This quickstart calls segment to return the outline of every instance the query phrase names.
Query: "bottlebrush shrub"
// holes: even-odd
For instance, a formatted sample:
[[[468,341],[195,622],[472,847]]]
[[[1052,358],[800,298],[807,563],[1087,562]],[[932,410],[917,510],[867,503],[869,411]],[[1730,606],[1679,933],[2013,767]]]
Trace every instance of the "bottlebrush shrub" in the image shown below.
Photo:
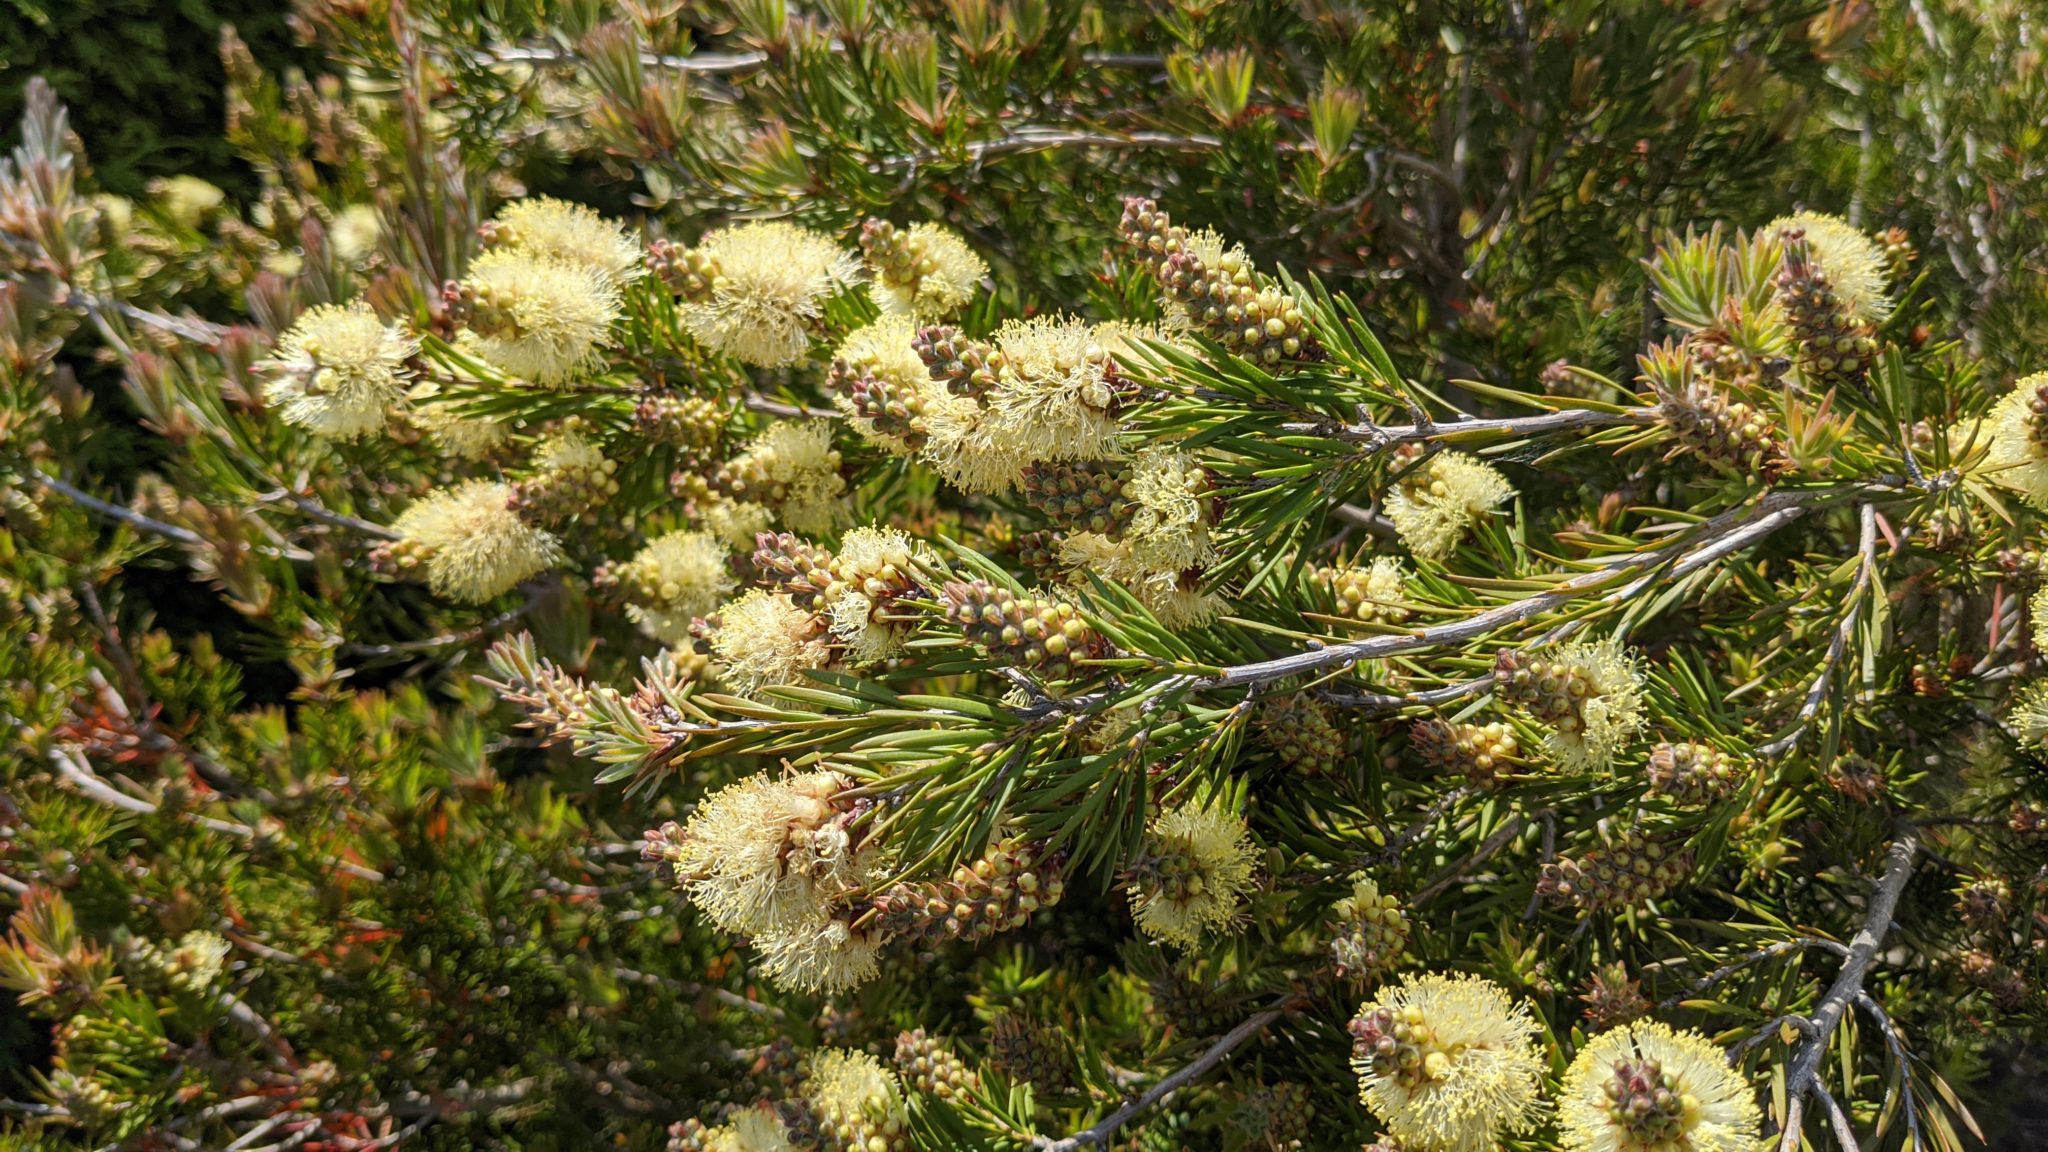
[[[0,187],[18,820],[0,858],[17,909],[0,974],[50,1043],[11,1111],[29,1141],[384,1147],[410,1140],[679,1150],[1162,1147],[1750,1150],[1803,1137],[1817,1144],[1965,1148],[1975,1128],[1968,1071],[1988,1050],[2040,1022],[2044,726],[2032,644],[2043,462],[2036,379],[2013,391],[1986,347],[1995,307],[1951,316],[1906,237],[1820,213],[1721,205],[1725,186],[1672,176],[1684,219],[1529,192],[1536,140],[1505,148],[1508,207],[1471,236],[1432,161],[1359,149],[1360,125],[1399,120],[1334,73],[1259,93],[1307,112],[1308,142],[1253,108],[1260,63],[1219,38],[1261,28],[1192,12],[1161,19],[1204,50],[1155,52],[1160,91],[1225,135],[946,135],[1021,92],[1070,91],[1076,75],[1137,67],[1110,9],[951,5],[943,22],[860,6],[735,5],[730,53],[670,59],[680,24],[568,27],[575,51],[463,41],[433,8],[393,11],[382,32],[315,5],[338,53],[386,45],[397,95],[282,90],[239,68],[236,137],[268,173],[247,220],[92,197],[61,111],[40,89]],[[1359,237],[1315,172],[1416,163],[1456,243],[1398,293],[1288,257]],[[586,101],[562,152],[597,143],[641,182],[632,212],[597,210],[521,188],[527,107],[495,98],[568,81],[534,68],[569,59]],[[1465,290],[1546,278],[1545,229],[1626,224],[1640,251],[1586,257],[1607,301],[1544,361],[1549,318]],[[236,655],[291,680],[271,709],[245,709],[199,636],[124,640],[169,587],[147,565],[183,560],[237,617]],[[1213,190],[1261,147],[1290,154],[1303,231],[1291,248],[1268,225],[1214,211]],[[1608,116],[1720,115],[1749,122],[1687,83]],[[1742,21],[1652,13],[1630,29],[1709,28],[1684,53],[1739,35]],[[858,140],[814,102],[855,90],[879,126]],[[1802,22],[1803,52],[1848,52],[1849,14]],[[1265,30],[1274,42],[1328,44],[1341,15]],[[1050,180],[1035,218],[1002,201],[1016,180]],[[1565,52],[1577,31],[1519,26],[1527,50]],[[677,111],[719,76],[686,148]],[[1697,145],[1747,169],[1742,132]],[[1499,338],[1485,364],[1464,358],[1482,325]],[[98,420],[93,400],[124,406],[135,428]],[[1045,167],[1002,170],[1012,156],[1053,152]]]

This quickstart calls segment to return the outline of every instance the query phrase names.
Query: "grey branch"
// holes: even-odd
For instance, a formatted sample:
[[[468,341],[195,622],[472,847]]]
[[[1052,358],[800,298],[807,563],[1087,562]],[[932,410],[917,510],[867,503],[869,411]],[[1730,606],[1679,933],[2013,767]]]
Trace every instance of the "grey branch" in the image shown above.
[[[1772,493],[1753,505],[1731,510],[1707,522],[1697,531],[1664,547],[1632,555],[1617,564],[1580,574],[1558,584],[1553,590],[1501,605],[1449,623],[1399,634],[1384,634],[1224,669],[1220,675],[1194,679],[1189,687],[1200,690],[1256,684],[1364,660],[1439,649],[1477,639],[1506,626],[1520,623],[1592,593],[1605,592],[1607,603],[1622,603],[1649,585],[1658,570],[1668,568],[1668,578],[1678,578],[1760,540],[1804,514],[1806,506],[1824,494],[1818,490]],[[1631,571],[1645,574],[1616,588],[1617,578]]]
[[[1103,1144],[1125,1123],[1179,1089],[1204,1075],[1242,1044],[1263,1031],[1286,1012],[1286,1007],[1259,1012],[1236,1026],[1191,1063],[1166,1077],[1139,1097],[1126,1103],[1094,1126],[1068,1137],[1055,1140],[1040,1138],[1033,1145],[1040,1152],[1073,1152],[1087,1146]]]
[[[1838,942],[1817,937],[1795,937],[1755,949],[1715,969],[1680,992],[1660,1002],[1657,1007],[1661,1011],[1667,1011],[1677,1007],[1684,1001],[1712,988],[1728,978],[1747,968],[1783,954],[1813,948],[1828,950],[1845,957],[1849,954],[1848,948]],[[1653,964],[1645,967],[1645,971],[1654,971],[1659,965]]]
[[[685,56],[647,52],[640,53],[640,63],[645,67],[696,75],[725,76],[752,71],[769,63],[771,57],[764,51],[700,52]],[[582,60],[573,50],[554,46],[498,46],[485,49],[479,56],[485,61],[503,63],[574,64]],[[1085,63],[1101,68],[1155,70],[1164,67],[1163,58],[1157,54],[1088,52],[1081,55]],[[830,45],[834,52],[844,52],[844,46],[836,40]]]
[[[1285,432],[1328,435],[1369,445],[1375,450],[1396,444],[1431,441],[1451,441],[1481,438],[1535,436],[1594,428],[1649,425],[1661,419],[1658,408],[1636,407],[1616,412],[1588,409],[1570,409],[1530,416],[1458,420],[1446,422],[1423,421],[1406,425],[1382,425],[1372,421],[1334,427],[1309,423],[1283,425]]]
[[[1789,732],[1757,749],[1759,755],[1767,758],[1781,755],[1795,746],[1809,724],[1819,712],[1850,639],[1859,623],[1862,603],[1871,586],[1876,565],[1875,506],[1865,503],[1860,510],[1860,562],[1850,592],[1845,599],[1846,609],[1834,633],[1819,670],[1809,688]]]
[[[1115,132],[1085,128],[1043,125],[1022,125],[997,138],[969,143],[958,154],[928,149],[914,155],[882,158],[875,166],[879,172],[898,172],[957,157],[974,164],[995,157],[1081,147],[1124,150],[1205,151],[1222,147],[1220,138],[1199,134],[1181,134],[1150,131]]]
[[[1887,853],[1885,869],[1871,897],[1863,925],[1850,942],[1847,958],[1803,1030],[1805,1034],[1786,1080],[1787,1109],[1778,1152],[1797,1152],[1801,1139],[1805,1097],[1820,1085],[1819,1073],[1837,1027],[1857,997],[1893,920],[1901,894],[1910,878],[1921,844],[1921,832],[1915,825],[1901,824]],[[1843,1143],[1848,1150],[1856,1148],[1853,1135]]]
[[[153,519],[131,510],[99,499],[39,470],[33,470],[28,474],[39,483],[89,510],[143,531],[151,533],[190,547],[200,547],[206,545],[204,539],[190,530]]]

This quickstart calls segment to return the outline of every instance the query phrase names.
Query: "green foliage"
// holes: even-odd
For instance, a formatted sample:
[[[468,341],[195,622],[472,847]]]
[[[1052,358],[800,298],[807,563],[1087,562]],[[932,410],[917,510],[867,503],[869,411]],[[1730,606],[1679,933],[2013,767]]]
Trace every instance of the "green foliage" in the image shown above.
[[[1981,5],[1097,4],[1079,0],[690,5],[324,1],[298,13],[331,73],[309,83],[226,36],[226,142],[259,182],[238,208],[170,183],[131,207],[95,196],[100,142],[37,86],[0,185],[0,712],[10,719],[0,880],[15,911],[0,976],[51,1043],[6,1085],[11,1125],[50,1145],[750,1148],[749,1124],[808,1148],[1350,1148],[1415,1126],[1371,1078],[1478,1082],[1459,1054],[1484,1041],[1530,1072],[1461,1122],[1484,1126],[1574,1089],[1568,1069],[1605,1031],[1646,1017],[1697,1033],[1715,1059],[1680,1070],[1823,1148],[1962,1150],[1999,1118],[1985,1071],[2044,1021],[2040,853],[2048,812],[2037,635],[2048,436],[2034,407],[2042,316],[2038,28]],[[1515,1020],[1373,1014],[1429,973],[1497,985]],[[1605,1148],[1564,1106],[1445,1147]]]

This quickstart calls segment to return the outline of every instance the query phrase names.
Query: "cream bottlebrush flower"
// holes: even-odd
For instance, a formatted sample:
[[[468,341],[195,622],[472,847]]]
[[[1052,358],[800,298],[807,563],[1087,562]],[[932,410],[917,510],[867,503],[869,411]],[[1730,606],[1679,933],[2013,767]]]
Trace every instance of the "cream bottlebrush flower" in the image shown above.
[[[703,1152],[794,1152],[786,1125],[772,1107],[762,1105],[735,1114],[726,1124],[704,1131],[699,1137]]]
[[[479,356],[501,371],[547,388],[565,385],[596,362],[600,349],[610,341],[610,328],[621,312],[619,289],[609,277],[589,265],[543,257],[521,249],[501,248],[482,253],[473,263],[460,288],[471,304],[469,342]]]
[[[720,609],[709,641],[721,675],[743,694],[771,685],[804,683],[804,671],[824,667],[831,657],[824,630],[816,616],[797,606],[788,594],[755,589]]]
[[[826,1049],[812,1059],[803,1094],[832,1146],[850,1149],[890,1148],[897,1146],[907,1124],[907,1109],[898,1077],[873,1056],[853,1049]]]
[[[506,422],[459,412],[447,404],[416,403],[410,412],[413,422],[426,432],[446,452],[460,459],[471,460],[481,459],[508,442],[512,431]]]
[[[886,389],[891,403],[902,408],[901,422],[928,432],[928,415],[948,409],[970,423],[979,418],[980,408],[971,398],[954,396],[933,378],[913,345],[917,328],[908,315],[885,315],[876,321],[846,336],[834,359],[852,373],[871,377]],[[835,390],[834,405],[847,416],[850,424],[866,439],[897,455],[911,455],[912,445],[898,429],[883,430],[872,415],[863,415],[850,395]]]
[[[822,313],[823,302],[852,282],[859,270],[858,260],[840,249],[830,238],[779,220],[741,224],[709,234],[697,250],[717,270],[707,299],[685,304],[684,318],[693,335],[708,348],[761,367],[779,367],[800,360],[810,345],[810,326]]]
[[[814,534],[830,530],[843,512],[844,479],[840,474],[841,456],[831,445],[831,430],[822,421],[787,421],[774,424],[725,467],[725,473],[744,489],[735,494],[772,503],[784,524],[795,531]]]
[[[1185,242],[1186,248],[1207,270],[1220,268],[1226,254],[1236,255],[1241,266],[1249,268],[1251,263],[1241,246],[1228,240],[1213,230],[1205,228],[1188,232]],[[1195,333],[1203,330],[1203,325],[1189,313],[1186,304],[1170,293],[1162,292],[1160,301],[1164,329],[1176,333]]]
[[[1033,462],[1020,443],[1004,434],[1004,429],[989,417],[989,410],[966,397],[949,397],[949,402],[923,415],[928,437],[921,450],[922,457],[941,477],[962,491],[971,494],[1003,494],[1017,486],[1027,465]]]
[[[842,539],[833,567],[843,583],[834,585],[825,609],[833,639],[846,646],[851,663],[870,666],[903,651],[909,628],[878,617],[882,599],[903,589],[910,580],[914,549],[908,534],[892,528],[860,527],[847,532]]]
[[[1133,870],[1134,879],[1127,889],[1139,928],[1148,936],[1189,951],[1197,946],[1204,932],[1228,928],[1237,915],[1239,901],[1250,886],[1256,854],[1246,822],[1217,800],[1190,802],[1157,816],[1148,827],[1145,850]]]
[[[718,538],[706,532],[685,530],[667,533],[649,542],[633,559],[620,567],[616,579],[639,599],[628,605],[628,615],[650,636],[672,646],[687,642],[692,619],[709,615],[732,590],[736,582],[728,563],[728,549]]]
[[[197,228],[225,202],[225,193],[221,188],[197,177],[186,175],[179,175],[154,183],[151,190],[155,195],[164,214],[185,228]]]
[[[1118,454],[1112,350],[1125,337],[1123,328],[1098,327],[1067,316],[1008,321],[996,334],[994,342],[1003,359],[1003,367],[983,418],[989,435],[1009,444],[1028,461],[1102,460]]]
[[[1069,572],[1069,585],[1082,592],[1089,591],[1091,575],[1126,587],[1164,627],[1176,631],[1207,625],[1228,607],[1222,597],[1203,591],[1186,570],[1159,571],[1138,560],[1130,540],[1117,540],[1095,532],[1076,532],[1059,541],[1060,564]]]
[[[1801,213],[1774,219],[1765,229],[1766,236],[1778,236],[1795,229],[1802,232],[1813,262],[1824,274],[1853,319],[1877,325],[1888,317],[1894,305],[1886,291],[1888,264],[1882,249],[1871,237],[1836,216],[1812,213]]]
[[[623,228],[585,206],[545,196],[515,200],[504,205],[491,223],[490,232],[496,244],[554,261],[588,267],[620,286],[631,282],[645,273],[642,245]]]
[[[1986,421],[1988,439],[1983,467],[1991,480],[2020,493],[2030,505],[2048,510],[2048,373],[2039,373],[2022,379],[1992,410]]]
[[[1378,556],[1367,567],[1325,571],[1333,593],[1335,614],[1349,619],[1370,622],[1399,623],[1411,614],[1406,606],[1406,573],[1400,559],[1390,556]]]
[[[1137,506],[1123,534],[1137,563],[1153,571],[1177,573],[1209,566],[1218,556],[1209,531],[1211,499],[1209,475],[1190,453],[1169,447],[1154,447],[1140,450],[1126,471],[1123,494]]]
[[[513,489],[507,484],[472,479],[454,488],[432,491],[407,509],[391,527],[402,537],[393,550],[409,560],[424,562],[430,587],[439,595],[471,602],[487,601],[560,561],[562,552],[554,535],[526,523],[507,506]]]
[[[2009,712],[2008,724],[2023,742],[2038,746],[2048,739],[2048,680],[2029,685],[2016,699]],[[2048,600],[2048,589],[2036,594],[2030,610],[2034,613],[2037,648],[2041,647],[2040,634],[2048,629],[2043,627],[2041,610],[2044,600]]]
[[[951,314],[971,299],[988,272],[988,266],[955,231],[927,221],[910,227],[904,237],[903,248],[915,261],[909,280],[897,280],[883,269],[873,268],[872,292],[879,306],[891,314],[935,320]]]
[[[406,362],[419,352],[419,341],[385,323],[362,301],[344,305],[321,305],[307,311],[281,338],[275,355],[263,365],[274,374],[264,393],[286,421],[328,438],[353,439],[385,428],[390,407],[402,401],[414,374]]]
[[[1525,1006],[1513,1002],[1504,988],[1475,976],[1411,975],[1363,1005],[1351,1024],[1354,1068],[1360,1079],[1361,1100],[1391,1135],[1416,1152],[1495,1152],[1502,1135],[1529,1131],[1541,1113],[1540,1078],[1544,1062],[1534,1040],[1540,1030]]]
[[[1455,452],[1440,452],[1402,477],[1385,499],[1385,511],[1394,524],[1402,541],[1417,558],[1439,561],[1449,556],[1479,518],[1514,495],[1514,488],[1498,470],[1470,456]]]
[[[1646,723],[1642,694],[1643,675],[1634,653],[1611,637],[1595,641],[1573,641],[1546,652],[1526,654],[1503,652],[1496,662],[1496,694],[1519,705],[1549,727],[1546,745],[1560,766],[1581,772],[1606,767]]]
[[[1760,1152],[1760,1112],[1748,1083],[1727,1064],[1727,1053],[1698,1032],[1675,1030],[1657,1021],[1639,1021],[1597,1035],[1578,1053],[1561,1084],[1557,1118],[1565,1152]]]
[[[369,205],[357,204],[347,206],[337,213],[328,230],[328,244],[336,258],[346,264],[358,264],[374,252],[382,234],[382,223],[376,209]]]
[[[706,504],[698,514],[698,520],[702,530],[725,542],[729,548],[747,550],[753,548],[758,534],[769,529],[773,521],[773,515],[770,510],[758,504],[726,500],[718,500]]]
[[[783,989],[807,993],[837,993],[862,985],[879,974],[878,955],[886,940],[876,932],[858,930],[841,918],[832,918],[819,923],[809,923],[762,932],[751,939],[763,973]]]
[[[705,798],[678,833],[672,828],[656,854],[674,866],[679,888],[700,911],[723,931],[752,936],[801,927],[822,929],[835,903],[867,879],[875,864],[875,853],[854,846],[835,798],[850,785],[846,778],[830,771],[779,778],[764,773],[731,785]]]

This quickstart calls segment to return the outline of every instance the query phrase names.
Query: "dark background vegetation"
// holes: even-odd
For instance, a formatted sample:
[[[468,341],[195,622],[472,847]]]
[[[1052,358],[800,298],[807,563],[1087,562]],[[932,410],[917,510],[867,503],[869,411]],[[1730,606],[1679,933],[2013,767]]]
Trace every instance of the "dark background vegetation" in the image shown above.
[[[70,108],[72,127],[89,142],[96,176],[105,190],[130,197],[142,194],[151,178],[183,173],[205,178],[241,198],[254,191],[253,176],[233,155],[223,132],[226,79],[219,56],[221,26],[232,25],[262,63],[271,68],[307,64],[315,57],[296,45],[287,21],[292,7],[281,0],[7,0],[0,4],[0,121],[12,132],[21,115],[24,87],[30,75],[44,76]]]

